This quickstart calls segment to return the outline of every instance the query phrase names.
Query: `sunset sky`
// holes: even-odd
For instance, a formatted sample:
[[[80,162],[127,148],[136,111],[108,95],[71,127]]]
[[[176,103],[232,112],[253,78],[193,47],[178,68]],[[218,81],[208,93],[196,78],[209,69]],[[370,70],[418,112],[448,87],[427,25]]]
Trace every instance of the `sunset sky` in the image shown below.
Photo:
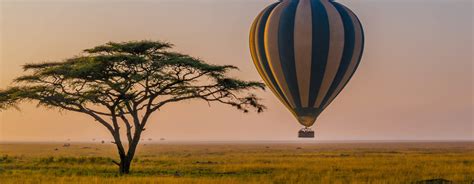
[[[365,52],[358,70],[346,88],[315,122],[316,140],[433,140],[474,139],[473,106],[473,41],[473,0],[337,0],[356,12],[364,26],[366,38]],[[22,0],[0,0],[0,88],[6,88],[14,78],[22,74],[21,66],[26,63],[57,61],[80,54],[82,50],[111,41],[117,42],[135,40],[162,40],[174,43],[178,51],[198,57],[210,63],[235,65],[240,68],[240,72],[233,72],[232,76],[248,80],[261,80],[253,65],[248,46],[249,29],[254,18],[263,8],[277,0],[196,0],[120,1],[104,0],[100,1],[86,0],[56,1]],[[269,108],[264,114],[249,113],[245,114],[226,106],[197,101],[188,102],[166,106],[154,115],[142,138],[180,140],[296,140],[296,133],[301,127],[290,113],[269,90],[259,94]],[[69,139],[73,141],[110,140],[110,136],[104,128],[86,115],[39,108],[34,104],[23,104],[20,111],[12,109],[0,113],[0,141],[63,141]]]

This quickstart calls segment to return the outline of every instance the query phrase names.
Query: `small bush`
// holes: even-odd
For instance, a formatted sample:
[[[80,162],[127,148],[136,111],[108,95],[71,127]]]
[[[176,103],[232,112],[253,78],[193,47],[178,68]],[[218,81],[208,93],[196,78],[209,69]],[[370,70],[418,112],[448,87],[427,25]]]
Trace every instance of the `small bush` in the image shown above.
[[[41,158],[39,161],[39,163],[48,164],[55,163],[74,164],[112,164],[112,159],[107,157],[57,157],[57,158],[50,156],[52,157]]]

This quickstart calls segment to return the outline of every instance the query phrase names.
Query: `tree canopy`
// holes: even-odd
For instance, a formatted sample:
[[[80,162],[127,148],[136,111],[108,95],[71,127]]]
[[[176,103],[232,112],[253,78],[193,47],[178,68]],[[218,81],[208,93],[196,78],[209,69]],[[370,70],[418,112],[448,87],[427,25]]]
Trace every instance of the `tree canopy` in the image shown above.
[[[11,87],[0,91],[0,109],[15,107],[21,102],[37,102],[39,106],[83,113],[92,117],[106,128],[113,136],[118,149],[122,162],[118,163],[122,168],[123,159],[132,159],[141,134],[151,114],[167,104],[187,100],[197,99],[209,102],[216,102],[229,105],[243,112],[247,112],[252,109],[261,113],[266,107],[260,103],[256,95],[249,93],[249,90],[265,89],[264,83],[239,80],[226,75],[231,69],[236,71],[237,67],[230,65],[217,65],[209,64],[197,58],[188,55],[170,51],[173,45],[169,43],[157,41],[133,41],[118,43],[112,42],[89,49],[84,50],[84,54],[57,62],[46,62],[23,65],[23,69],[29,73],[15,79]],[[126,152],[120,136],[122,126],[125,127],[129,150]]]

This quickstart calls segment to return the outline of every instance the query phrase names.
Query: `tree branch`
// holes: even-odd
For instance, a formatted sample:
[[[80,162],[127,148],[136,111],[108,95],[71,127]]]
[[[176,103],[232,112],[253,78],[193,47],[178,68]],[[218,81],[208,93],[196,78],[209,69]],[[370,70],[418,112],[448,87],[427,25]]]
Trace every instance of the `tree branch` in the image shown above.
[[[131,131],[132,127],[130,123],[127,118],[126,118],[122,109],[120,109],[120,117],[124,123],[126,127],[127,132],[127,136],[128,142],[130,145],[132,141],[132,133]]]

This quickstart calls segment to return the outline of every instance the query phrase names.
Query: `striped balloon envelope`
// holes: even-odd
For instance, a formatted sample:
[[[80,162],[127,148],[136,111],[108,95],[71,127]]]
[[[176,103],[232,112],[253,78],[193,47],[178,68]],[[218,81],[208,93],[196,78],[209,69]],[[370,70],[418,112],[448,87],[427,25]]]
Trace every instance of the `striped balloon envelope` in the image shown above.
[[[356,15],[346,7],[336,2],[329,0],[283,0],[270,5],[257,16],[252,26],[250,34],[250,48],[254,63],[259,73],[267,85],[284,105],[291,111],[301,124],[307,128],[312,126],[319,115],[335,98],[343,89],[355,72],[360,62],[364,46],[364,35],[362,26]]]

